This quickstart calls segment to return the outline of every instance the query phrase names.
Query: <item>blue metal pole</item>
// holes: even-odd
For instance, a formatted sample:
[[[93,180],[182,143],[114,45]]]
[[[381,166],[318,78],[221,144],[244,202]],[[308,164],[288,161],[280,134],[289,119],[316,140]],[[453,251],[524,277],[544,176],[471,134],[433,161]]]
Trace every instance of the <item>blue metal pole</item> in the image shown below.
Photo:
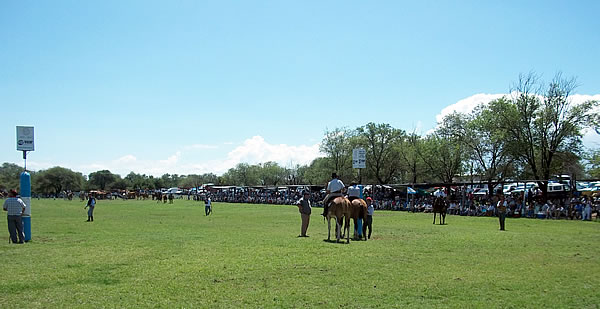
[[[26,208],[23,214],[22,218],[24,230],[25,238],[25,242],[31,240],[31,178],[28,172],[24,171],[20,176],[20,197],[26,205]]]
[[[361,218],[360,217],[357,221],[358,228],[358,232],[359,236],[362,236],[362,227],[363,223]],[[363,194],[363,184],[359,185],[360,191],[360,198],[363,199],[364,199]]]

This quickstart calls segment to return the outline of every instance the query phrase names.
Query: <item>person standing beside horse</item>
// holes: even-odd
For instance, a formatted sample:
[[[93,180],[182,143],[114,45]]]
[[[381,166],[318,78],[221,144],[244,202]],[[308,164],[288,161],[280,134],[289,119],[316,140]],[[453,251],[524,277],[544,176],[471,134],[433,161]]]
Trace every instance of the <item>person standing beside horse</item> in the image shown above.
[[[10,190],[8,194],[9,197],[6,200],[3,205],[3,210],[7,212],[7,217],[8,227],[10,238],[13,244],[23,244],[25,238],[22,220],[22,215],[26,208],[25,203],[21,199],[17,197],[17,192],[14,190]]]
[[[371,197],[367,197],[366,199],[367,209],[367,216],[365,224],[363,227],[363,235],[367,235],[366,233],[368,228],[368,239],[370,239],[372,231],[372,223],[374,211],[374,207],[373,202]]]
[[[95,197],[92,195],[90,195],[86,205],[84,208],[84,209],[89,207],[88,212],[88,220],[85,222],[93,222],[93,212],[95,207],[96,201]]]
[[[334,172],[331,177],[332,177],[332,180],[328,183],[326,191],[327,195],[325,197],[323,201],[323,205],[324,209],[322,216],[326,217],[330,201],[334,199],[336,197],[341,197],[343,196],[342,192],[345,187],[345,186],[341,180],[339,180],[337,174]]]
[[[299,209],[301,216],[302,225],[301,226],[301,234],[297,237],[308,237],[308,235],[306,234],[308,227],[310,219],[311,211],[310,194],[309,191],[305,190],[303,193],[303,197],[299,199],[296,203]]]

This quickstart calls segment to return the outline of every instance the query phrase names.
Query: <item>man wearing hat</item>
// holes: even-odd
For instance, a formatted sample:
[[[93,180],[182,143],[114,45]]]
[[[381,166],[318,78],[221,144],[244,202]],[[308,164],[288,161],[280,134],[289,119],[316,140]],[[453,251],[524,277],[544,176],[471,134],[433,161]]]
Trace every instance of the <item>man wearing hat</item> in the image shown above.
[[[26,206],[24,202],[19,198],[17,198],[17,192],[14,190],[10,190],[9,194],[9,198],[6,199],[3,205],[3,210],[8,212],[7,213],[8,228],[10,236],[10,240],[15,244],[23,244],[25,239],[23,230],[22,215],[25,210]]]
[[[326,191],[327,195],[325,197],[323,201],[324,210],[322,215],[325,217],[327,216],[328,206],[329,208],[329,202],[335,198],[335,197],[339,197],[343,196],[342,191],[345,187],[345,186],[341,180],[339,180],[337,175],[334,171],[334,173],[332,173],[332,180],[328,183]]]
[[[299,211],[301,215],[302,224],[301,229],[301,234],[297,237],[309,237],[306,234],[310,219],[311,212],[310,193],[309,191],[305,190],[303,192],[303,197],[295,203],[299,207]]]

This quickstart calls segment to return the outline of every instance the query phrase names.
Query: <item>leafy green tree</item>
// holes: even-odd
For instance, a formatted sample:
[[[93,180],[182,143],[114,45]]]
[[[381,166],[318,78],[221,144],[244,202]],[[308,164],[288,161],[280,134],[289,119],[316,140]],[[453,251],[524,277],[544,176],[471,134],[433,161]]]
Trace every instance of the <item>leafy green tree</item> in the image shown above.
[[[590,153],[586,155],[586,157],[588,161],[588,166],[587,173],[591,178],[596,179],[600,179],[600,149],[597,149],[590,151]]]
[[[20,175],[23,171],[23,168],[15,164],[11,163],[4,162],[0,168],[0,191],[6,191],[12,189],[19,190],[20,186]]]
[[[331,171],[330,167],[331,165],[330,161],[331,159],[327,157],[320,157],[313,160],[306,168],[304,172],[304,178],[308,184],[313,185],[326,185],[330,179]]]
[[[399,154],[404,166],[402,170],[406,173],[408,182],[413,183],[421,182],[423,179],[423,174],[425,170],[424,162],[423,161],[418,154],[423,142],[421,137],[415,133],[407,135],[405,139],[403,140],[401,145]]]
[[[74,192],[82,190],[84,186],[85,179],[82,174],[63,167],[53,167],[49,169],[37,172],[34,178],[32,178],[32,189],[37,192],[48,193],[52,193],[57,195],[63,191],[72,191]]]
[[[286,170],[275,162],[270,161],[264,163],[258,166],[262,167],[260,174],[260,179],[263,185],[272,185],[276,186],[285,183],[286,177]]]
[[[482,104],[475,108],[470,114],[454,113],[446,116],[438,130],[442,135],[457,141],[462,145],[466,155],[474,164],[475,170],[483,180],[487,182],[489,188],[494,188],[497,183],[502,183],[507,177],[515,174],[514,166],[515,160],[509,151],[506,138],[504,132],[498,125],[497,114],[489,107],[495,105],[494,101],[488,105]],[[502,98],[495,101],[502,101],[500,104],[507,103],[507,98]]]
[[[325,132],[325,136],[320,146],[320,151],[324,153],[330,159],[320,163],[328,163],[329,174],[335,171],[342,179],[352,169],[352,150],[349,139],[356,134],[352,131],[344,128],[337,128],[333,130]]]
[[[440,181],[444,183],[452,183],[455,177],[461,174],[464,153],[460,144],[456,141],[454,141],[447,137],[441,137],[438,133],[434,133],[425,138],[422,147],[419,148],[419,155],[422,159],[427,169],[428,176],[425,177],[426,182],[435,182]]]
[[[127,183],[128,188],[133,190],[150,189],[152,181],[149,181],[149,177],[144,174],[143,175],[132,172],[130,172],[124,179]]]
[[[121,178],[119,175],[115,175],[115,180],[108,185],[109,188],[112,189],[125,190],[132,187],[131,183],[125,179]]]
[[[89,174],[89,183],[93,186],[101,190],[105,190],[108,186],[109,184],[113,182],[117,179],[116,175],[107,170],[102,170],[100,171],[94,172]]]
[[[401,130],[393,128],[388,124],[381,124],[369,123],[366,125],[358,128],[357,132],[362,145],[364,145],[367,153],[366,169],[372,173],[377,181],[381,184],[391,183],[399,177],[401,169],[401,161],[399,160],[401,144],[405,136],[405,132]]]
[[[559,153],[572,153],[576,155],[582,152],[581,133],[584,128],[597,126],[599,116],[593,109],[598,106],[598,101],[589,101],[576,105],[572,103],[571,95],[577,86],[575,78],[565,79],[559,72],[548,85],[541,84],[537,75],[531,73],[520,76],[514,88],[514,96],[510,102],[500,102],[491,108],[499,115],[499,124],[505,130],[511,152],[525,164],[532,175],[536,179],[545,197],[547,190],[547,180],[555,174],[565,172],[557,169],[554,161]]]

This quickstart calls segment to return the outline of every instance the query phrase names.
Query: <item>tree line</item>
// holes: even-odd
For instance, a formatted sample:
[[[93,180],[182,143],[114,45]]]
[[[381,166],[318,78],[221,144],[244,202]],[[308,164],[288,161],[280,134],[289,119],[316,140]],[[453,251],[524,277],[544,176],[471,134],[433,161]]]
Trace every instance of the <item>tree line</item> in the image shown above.
[[[330,179],[331,172],[336,171],[345,183],[358,182],[374,184],[417,183],[486,182],[489,188],[510,179],[536,180],[545,195],[547,180],[558,174],[567,174],[573,179],[600,178],[600,149],[583,149],[581,138],[583,130],[591,127],[600,133],[600,116],[593,111],[600,106],[598,101],[589,101],[574,105],[571,97],[577,85],[575,78],[565,78],[559,73],[548,83],[543,83],[535,73],[521,74],[508,95],[487,104],[481,104],[469,113],[455,113],[445,116],[432,133],[425,135],[405,131],[384,123],[369,123],[356,128],[337,128],[326,131],[319,150],[326,156],[316,158],[310,164],[284,167],[275,162],[255,164],[239,163],[220,176],[211,173],[199,175],[165,174],[159,177],[131,172],[125,177],[103,170],[86,175],[60,166],[32,173],[32,188],[34,192],[50,194],[68,190],[121,190],[154,189],[174,187],[189,188],[212,182],[216,185],[269,186],[302,184],[323,185]],[[18,176],[22,169],[15,164],[5,163],[0,168],[0,190],[18,187]],[[352,151],[356,148],[366,149],[366,169],[359,171],[352,168]]]

